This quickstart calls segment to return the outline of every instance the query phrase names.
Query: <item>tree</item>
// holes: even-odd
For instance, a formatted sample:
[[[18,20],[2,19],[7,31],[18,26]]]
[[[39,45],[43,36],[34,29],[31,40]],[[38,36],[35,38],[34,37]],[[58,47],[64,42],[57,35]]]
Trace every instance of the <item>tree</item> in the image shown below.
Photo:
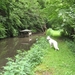
[[[43,15],[41,15],[41,9],[39,3],[38,4],[37,0],[32,0],[34,1],[28,0],[1,0],[0,5],[1,3],[0,7],[1,6],[0,10],[1,10],[0,16],[2,16],[5,20],[6,21],[2,21],[2,27],[4,24],[4,26],[6,30],[6,35],[9,36],[17,36],[18,35],[20,30],[23,29],[27,29],[25,28],[31,29],[32,29],[32,30],[37,32],[38,31],[42,31],[42,28],[45,22],[44,21]]]
[[[75,20],[74,16],[75,18],[75,10],[74,12],[75,8],[75,4],[74,6],[75,1],[73,0],[65,0],[67,1],[59,0],[55,0],[49,1],[51,0],[46,0],[45,4],[46,8],[43,9],[43,12],[47,15],[45,15],[48,21],[47,25],[48,23],[48,27],[52,27],[54,29],[61,29],[59,28],[64,29],[64,33],[67,33],[68,36],[73,38],[75,35],[75,23],[74,18]]]

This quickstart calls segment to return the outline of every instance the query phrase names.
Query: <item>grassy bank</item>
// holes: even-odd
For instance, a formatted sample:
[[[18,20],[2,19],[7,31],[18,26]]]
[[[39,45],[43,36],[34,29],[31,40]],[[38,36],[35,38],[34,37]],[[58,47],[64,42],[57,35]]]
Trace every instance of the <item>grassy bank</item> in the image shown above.
[[[43,39],[45,38],[41,38],[37,40],[35,44],[34,42],[34,44],[31,48],[31,49],[27,51],[23,50],[18,50],[18,54],[13,58],[15,59],[9,58],[8,59],[8,63],[7,61],[6,66],[3,67],[4,70],[0,72],[0,75],[35,75],[33,69],[34,71],[34,68],[42,62],[42,59],[44,54],[43,53],[44,51],[42,50],[46,49],[46,46],[48,46],[43,44],[46,43],[44,44],[48,43]]]
[[[36,75],[75,75],[75,56],[68,46],[67,44],[69,43],[65,41],[60,39],[58,39],[60,40],[56,39],[58,42],[60,51],[59,49],[59,51],[55,51],[52,47],[51,49],[48,43],[46,44],[48,44],[46,49],[44,51],[44,58],[42,59],[42,63],[38,66],[35,68],[35,71]]]
[[[74,75],[75,73],[75,63],[74,65],[75,61],[75,57],[74,52],[71,51],[71,48],[69,48],[69,43],[65,41],[62,39],[54,39],[58,41],[59,49],[59,51],[55,51],[54,48],[50,48],[50,46],[48,42],[45,37],[41,37],[43,38],[38,39],[35,44],[31,47],[29,51],[27,53],[24,49],[24,51],[18,50],[18,54],[13,58],[15,59],[8,58],[8,61],[6,66],[4,66],[4,69],[1,73],[0,71],[0,75]],[[70,47],[72,47],[71,44]]]

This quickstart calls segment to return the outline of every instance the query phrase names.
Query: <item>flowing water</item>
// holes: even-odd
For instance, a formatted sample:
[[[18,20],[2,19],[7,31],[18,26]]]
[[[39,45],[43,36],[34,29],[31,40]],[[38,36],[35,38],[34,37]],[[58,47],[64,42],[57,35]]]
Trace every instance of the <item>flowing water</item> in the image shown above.
[[[36,39],[41,36],[43,35],[41,34],[36,34],[38,35],[33,35],[29,37],[18,37],[12,38],[8,38],[1,40],[0,41],[0,69],[2,69],[2,66],[5,66],[7,61],[7,59],[5,58],[11,57],[11,58],[15,56],[17,54],[17,50],[23,50],[21,49],[28,50],[29,50],[31,46],[35,41],[36,43]]]

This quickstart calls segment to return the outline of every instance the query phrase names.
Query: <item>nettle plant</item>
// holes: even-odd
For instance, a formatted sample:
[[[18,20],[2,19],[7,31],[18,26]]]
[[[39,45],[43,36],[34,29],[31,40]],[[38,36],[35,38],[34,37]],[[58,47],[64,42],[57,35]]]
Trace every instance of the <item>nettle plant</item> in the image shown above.
[[[36,43],[37,44],[34,44],[28,52],[24,51],[18,50],[18,54],[13,58],[15,59],[7,58],[8,60],[7,64],[6,65],[5,67],[4,65],[4,69],[1,73],[0,71],[0,75],[34,75],[33,69],[42,62],[43,54],[44,49],[48,46],[44,45],[44,43],[47,43],[45,39],[44,41],[45,38],[43,38],[39,39]]]

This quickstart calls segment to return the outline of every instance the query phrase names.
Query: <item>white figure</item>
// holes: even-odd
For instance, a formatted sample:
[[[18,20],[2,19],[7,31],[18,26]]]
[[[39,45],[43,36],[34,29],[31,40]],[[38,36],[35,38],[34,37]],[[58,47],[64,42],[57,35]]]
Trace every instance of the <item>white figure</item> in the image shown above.
[[[53,46],[56,50],[59,50],[57,41],[56,41],[49,36],[47,36],[47,40],[48,40],[51,47]]]
[[[29,32],[28,34],[29,38],[29,42],[33,40],[29,37],[32,35],[32,32]]]
[[[32,32],[30,32],[29,31],[28,36],[31,36],[32,34]]]

